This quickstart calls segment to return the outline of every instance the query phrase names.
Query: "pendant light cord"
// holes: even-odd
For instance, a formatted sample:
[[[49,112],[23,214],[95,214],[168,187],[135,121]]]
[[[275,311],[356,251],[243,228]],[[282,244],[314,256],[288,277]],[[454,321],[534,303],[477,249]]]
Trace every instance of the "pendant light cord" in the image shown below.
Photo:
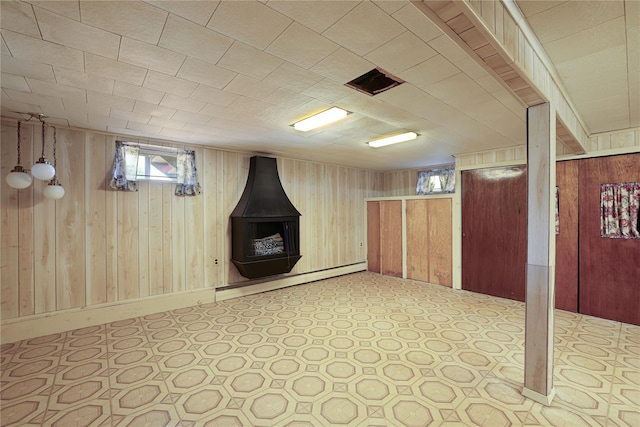
[[[53,130],[53,165],[57,172],[57,158],[56,154],[57,136],[57,130],[55,126],[52,126]]]
[[[42,153],[41,157],[44,158],[45,158],[45,124],[44,120],[41,119],[42,125]]]
[[[17,135],[17,165],[20,165],[21,159],[21,126],[22,120],[18,120]]]

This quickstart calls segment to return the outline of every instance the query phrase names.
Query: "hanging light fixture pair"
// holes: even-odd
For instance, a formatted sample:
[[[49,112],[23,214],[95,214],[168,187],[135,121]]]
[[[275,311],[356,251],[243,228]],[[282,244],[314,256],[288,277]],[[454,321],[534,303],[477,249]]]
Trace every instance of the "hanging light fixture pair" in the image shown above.
[[[17,131],[17,154],[18,152],[17,164],[11,172],[6,177],[7,184],[11,187],[17,189],[23,189],[29,187],[32,182],[32,174],[34,178],[45,181],[49,181],[47,186],[43,191],[45,197],[56,200],[61,198],[65,195],[65,190],[60,184],[56,176],[56,172],[57,160],[56,156],[57,136],[57,130],[53,125],[53,155],[54,163],[52,166],[45,155],[45,143],[46,125],[43,115],[39,114],[37,115],[29,113],[31,117],[28,119],[37,118],[42,123],[42,149],[41,156],[32,167],[30,176],[27,171],[21,164],[21,127],[23,120],[18,120]]]

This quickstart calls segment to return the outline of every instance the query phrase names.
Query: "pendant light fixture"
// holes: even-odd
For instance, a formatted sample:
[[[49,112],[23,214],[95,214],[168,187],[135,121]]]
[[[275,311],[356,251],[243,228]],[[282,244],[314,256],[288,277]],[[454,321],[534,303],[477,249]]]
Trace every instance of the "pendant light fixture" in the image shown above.
[[[37,179],[42,180],[51,180],[55,175],[55,168],[53,167],[45,156],[45,136],[46,126],[43,115],[39,115],[39,119],[42,124],[42,151],[41,156],[36,163],[32,166],[31,170],[31,174]]]
[[[17,127],[17,164],[14,168],[6,177],[6,181],[9,186],[16,189],[22,189],[26,188],[30,186],[32,182],[32,178],[23,167],[20,163],[21,163],[21,127],[22,121],[19,119]]]
[[[57,158],[56,154],[57,138],[57,130],[55,126],[51,126],[53,127],[53,161],[54,175],[53,177],[43,191],[45,197],[50,199],[57,200],[61,198],[65,195],[65,190],[60,184],[56,176],[55,177],[55,172],[57,169]]]

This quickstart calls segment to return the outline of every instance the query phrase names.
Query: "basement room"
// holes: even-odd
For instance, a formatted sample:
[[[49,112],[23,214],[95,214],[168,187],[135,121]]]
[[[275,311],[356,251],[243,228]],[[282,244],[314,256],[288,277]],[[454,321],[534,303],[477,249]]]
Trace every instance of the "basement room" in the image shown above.
[[[1,77],[0,222],[0,425],[77,427],[426,426],[640,426],[640,2],[633,0],[381,0],[62,1],[2,0],[0,4]]]

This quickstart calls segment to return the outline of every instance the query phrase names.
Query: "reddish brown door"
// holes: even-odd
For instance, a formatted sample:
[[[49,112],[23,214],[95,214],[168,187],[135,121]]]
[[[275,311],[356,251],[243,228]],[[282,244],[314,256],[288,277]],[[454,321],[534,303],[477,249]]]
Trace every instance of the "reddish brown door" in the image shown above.
[[[525,297],[525,271],[527,244],[527,181],[526,170],[524,166],[462,171],[462,287],[467,290],[522,301]]]
[[[578,312],[578,172],[579,160],[558,162],[556,166],[556,180],[559,191],[559,211],[560,217],[559,226],[559,232],[556,236],[555,297],[555,307],[563,310]]]
[[[581,313],[638,325],[640,321],[640,240],[613,239],[600,237],[600,184],[605,183],[630,182],[640,182],[640,153],[620,156],[604,157],[581,160],[579,167],[579,200],[580,212],[579,216],[580,286],[579,300]]]
[[[380,266],[381,274],[398,277],[402,277],[403,273],[402,258],[402,201],[381,201],[380,205]]]

